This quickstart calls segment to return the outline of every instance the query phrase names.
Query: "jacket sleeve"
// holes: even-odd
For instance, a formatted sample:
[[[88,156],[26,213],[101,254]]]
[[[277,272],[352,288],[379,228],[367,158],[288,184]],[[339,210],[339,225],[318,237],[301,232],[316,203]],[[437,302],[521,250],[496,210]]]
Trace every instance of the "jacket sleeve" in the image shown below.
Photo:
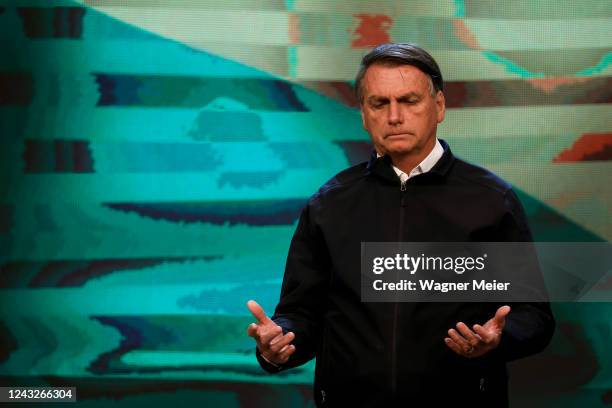
[[[502,336],[499,346],[493,353],[496,358],[509,361],[525,357],[540,352],[549,344],[555,329],[555,321],[549,302],[532,302],[530,303],[510,303],[512,309],[506,320],[506,324],[502,332]],[[514,192],[510,188],[505,195],[505,203],[506,211],[500,224],[500,241],[513,242],[532,242],[533,240],[522,205]]]
[[[282,327],[284,333],[291,331],[296,335],[293,343],[297,350],[282,367],[267,362],[256,349],[258,360],[263,369],[271,373],[277,372],[304,364],[315,356],[321,337],[324,311],[326,306],[331,264],[329,255],[322,232],[317,224],[315,215],[318,210],[320,202],[316,194],[302,211],[297,228],[292,239],[287,259],[279,302],[271,319]]]

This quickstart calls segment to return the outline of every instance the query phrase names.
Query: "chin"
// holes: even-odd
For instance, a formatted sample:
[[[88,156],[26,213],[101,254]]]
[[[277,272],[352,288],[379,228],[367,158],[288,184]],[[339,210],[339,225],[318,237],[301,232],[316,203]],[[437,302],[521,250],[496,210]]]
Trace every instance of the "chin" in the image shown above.
[[[386,149],[387,153],[392,155],[395,154],[404,154],[411,153],[415,148],[415,144],[413,143],[408,143],[402,142],[404,143],[395,143],[388,146],[386,146],[385,151]]]

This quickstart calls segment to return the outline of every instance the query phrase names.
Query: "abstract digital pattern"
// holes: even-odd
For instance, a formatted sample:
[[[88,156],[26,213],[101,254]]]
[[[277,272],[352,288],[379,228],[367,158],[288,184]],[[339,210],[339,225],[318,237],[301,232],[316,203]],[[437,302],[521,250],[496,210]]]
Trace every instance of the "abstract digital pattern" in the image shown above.
[[[339,170],[368,158],[370,147],[351,88],[360,57],[381,42],[416,42],[430,50],[441,66],[446,82],[447,118],[438,131],[457,155],[493,170],[514,185],[526,209],[537,241],[612,241],[612,4],[608,1],[487,1],[227,0],[88,0],[82,1],[0,0],[0,267],[0,385],[77,385],[80,403],[88,406],[198,404],[205,406],[313,406],[310,392],[314,364],[269,377],[258,366],[245,328],[251,321],[244,303],[254,297],[271,313],[278,298],[286,253],[300,210],[310,195]],[[512,402],[517,406],[604,406],[612,403],[612,306],[606,303],[558,304],[553,305],[559,324],[553,344],[542,355],[511,365]]]

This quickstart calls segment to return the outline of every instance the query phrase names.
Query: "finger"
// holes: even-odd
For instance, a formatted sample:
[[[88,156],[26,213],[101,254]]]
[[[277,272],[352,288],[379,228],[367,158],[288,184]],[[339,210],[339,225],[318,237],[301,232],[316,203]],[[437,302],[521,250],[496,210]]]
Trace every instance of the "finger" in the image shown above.
[[[475,347],[479,344],[481,340],[480,339],[475,333],[470,330],[468,326],[462,322],[458,322],[456,326],[460,334],[466,339],[468,343]]]
[[[259,339],[263,347],[267,349],[269,348],[271,342],[277,337],[282,337],[282,328],[274,323],[274,325],[260,326],[259,333]]]
[[[510,306],[506,305],[501,307],[497,310],[494,318],[499,327],[502,328],[505,326],[505,320],[506,316],[510,313],[511,309]]]
[[[444,340],[447,346],[457,354],[464,356],[464,352],[462,348],[450,338],[445,338]]]
[[[282,363],[286,363],[289,358],[296,350],[296,347],[293,345],[286,345],[279,353],[279,358]]]
[[[266,315],[263,309],[258,303],[253,300],[249,300],[246,305],[253,315],[258,321],[260,323],[264,324],[269,322],[270,320]]]
[[[251,323],[247,328],[247,335],[251,337],[256,338],[257,331],[258,327],[258,325],[254,323]]]
[[[270,351],[274,352],[278,352],[293,341],[295,337],[294,332],[290,332],[285,335],[277,337],[272,340],[270,344]]]
[[[494,335],[495,334],[488,331],[482,326],[481,325],[475,324],[473,327],[475,333],[480,336],[482,341],[486,344],[489,344],[493,339]]]
[[[467,352],[468,350],[472,348],[472,346],[468,343],[466,339],[461,336],[456,330],[452,329],[451,328],[448,332],[448,333],[452,340],[456,343],[461,347],[463,351]]]

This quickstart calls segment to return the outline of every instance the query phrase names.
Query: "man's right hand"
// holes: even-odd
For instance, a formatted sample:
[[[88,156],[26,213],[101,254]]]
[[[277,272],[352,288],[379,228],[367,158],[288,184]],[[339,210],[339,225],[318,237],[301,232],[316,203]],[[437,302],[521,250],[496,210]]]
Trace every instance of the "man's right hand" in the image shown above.
[[[254,339],[261,354],[267,361],[276,365],[280,365],[286,363],[288,359],[296,350],[295,346],[290,344],[294,339],[296,335],[292,332],[283,335],[282,328],[273,321],[267,317],[261,306],[253,300],[249,300],[247,306],[258,322],[250,324],[247,329],[247,334]]]

